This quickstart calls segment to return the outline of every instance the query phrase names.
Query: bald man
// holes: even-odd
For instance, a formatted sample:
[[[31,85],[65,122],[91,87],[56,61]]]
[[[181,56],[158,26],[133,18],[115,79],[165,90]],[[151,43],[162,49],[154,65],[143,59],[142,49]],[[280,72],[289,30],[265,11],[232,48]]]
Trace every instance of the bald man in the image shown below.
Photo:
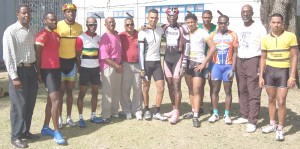
[[[102,76],[102,110],[101,114],[103,119],[107,122],[110,122],[110,117],[118,118],[119,103],[121,96],[121,81],[123,69],[121,62],[122,49],[119,35],[115,30],[116,23],[113,17],[109,17],[105,19],[106,33],[103,34],[100,41],[99,54],[100,69]]]

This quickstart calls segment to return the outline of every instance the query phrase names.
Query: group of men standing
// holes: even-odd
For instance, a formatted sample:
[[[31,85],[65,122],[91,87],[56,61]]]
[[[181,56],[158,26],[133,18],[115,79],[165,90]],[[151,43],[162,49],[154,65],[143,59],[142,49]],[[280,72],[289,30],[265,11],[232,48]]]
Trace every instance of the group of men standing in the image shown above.
[[[188,13],[185,19],[186,25],[181,25],[177,22],[179,11],[176,7],[171,7],[166,10],[168,23],[157,27],[158,17],[158,12],[155,8],[150,10],[147,17],[148,24],[139,32],[134,29],[135,24],[132,18],[125,18],[124,23],[125,32],[118,33],[115,29],[116,23],[113,17],[106,17],[105,22],[106,31],[102,36],[96,35],[97,20],[90,16],[86,21],[87,31],[82,33],[82,26],[75,22],[77,7],[73,4],[65,4],[62,8],[64,15],[64,20],[58,22],[55,13],[45,13],[43,20],[45,28],[38,32],[29,25],[31,14],[29,5],[20,5],[17,11],[18,21],[6,29],[3,36],[4,58],[9,76],[9,92],[11,103],[11,143],[17,147],[24,148],[29,147],[22,139],[38,139],[39,137],[30,133],[30,126],[38,89],[38,82],[44,82],[48,93],[45,115],[44,125],[41,131],[42,135],[54,137],[57,144],[64,144],[65,140],[59,130],[62,126],[62,105],[64,92],[67,96],[67,113],[66,124],[73,126],[77,125],[71,118],[73,99],[72,93],[77,70],[79,74],[79,80],[80,88],[77,101],[79,116],[78,126],[82,128],[87,126],[83,117],[83,100],[90,83],[92,92],[91,104],[91,122],[95,123],[110,122],[112,118],[119,117],[119,103],[127,119],[131,119],[133,113],[137,120],[151,120],[152,118],[163,121],[168,120],[172,124],[176,124],[179,119],[182,94],[181,89],[181,79],[184,75],[188,88],[192,111],[186,114],[183,118],[191,118],[194,127],[200,127],[199,117],[203,110],[204,85],[207,78],[210,86],[211,110],[211,117],[207,120],[212,123],[219,120],[218,100],[222,81],[226,95],[225,101],[224,120],[226,124],[231,124],[230,112],[232,99],[232,81],[236,71],[238,88],[241,117],[232,123],[247,123],[247,132],[255,132],[260,108],[261,88],[265,86],[269,97],[269,109],[270,125],[262,128],[262,133],[276,132],[276,140],[283,141],[283,128],[286,108],[285,104],[288,88],[295,86],[295,76],[297,60],[297,41],[295,35],[283,30],[283,17],[279,14],[273,14],[270,19],[271,32],[267,36],[265,27],[252,19],[253,9],[250,5],[242,6],[241,14],[244,24],[238,32],[228,30],[229,17],[225,15],[218,16],[218,26],[211,23],[212,17],[211,11],[207,10],[202,13],[203,24],[198,25],[198,20],[195,14]],[[169,112],[161,114],[160,109],[164,91],[164,78],[166,80],[173,109]],[[155,107],[152,116],[149,106],[149,92],[152,75],[157,89],[155,100]],[[101,118],[95,116],[98,98],[98,89],[100,82],[100,70],[102,81],[102,107]],[[166,49],[162,68],[160,54],[161,40],[164,34],[166,41]],[[278,112],[279,124],[277,125],[275,120],[276,100],[278,100]],[[49,122],[52,117],[54,131],[49,126]],[[142,101],[144,101],[144,116],[142,109]],[[129,97],[133,88],[133,98]],[[291,66],[291,75],[288,74]]]

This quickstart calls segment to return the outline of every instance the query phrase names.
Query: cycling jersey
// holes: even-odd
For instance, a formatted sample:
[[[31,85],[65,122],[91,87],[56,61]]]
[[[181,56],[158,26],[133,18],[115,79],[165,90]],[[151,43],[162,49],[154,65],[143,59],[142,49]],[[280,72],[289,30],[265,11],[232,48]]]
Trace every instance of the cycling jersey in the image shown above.
[[[218,29],[217,31],[210,34],[212,40],[215,45],[217,50],[213,57],[213,58],[212,62],[216,64],[223,64],[221,65],[228,64],[232,64],[233,62],[232,58],[234,50],[233,52],[233,50],[238,47],[238,39],[236,33],[230,30],[229,30],[224,34],[222,34]]]
[[[204,29],[200,29],[198,28],[195,32],[191,33],[190,34],[190,45],[189,60],[190,60],[201,63],[204,61],[205,57],[205,46],[206,42],[209,38],[209,34]]]
[[[57,27],[56,31],[60,36],[60,41],[59,56],[62,58],[68,59],[73,58],[76,56],[75,49],[75,44],[77,36],[79,36],[82,32],[82,26],[79,24],[75,22],[73,25],[68,25],[64,20],[57,22]]]
[[[211,30],[206,30],[209,34],[217,30],[217,25],[213,24],[212,25],[210,29]],[[208,46],[206,43],[205,51],[205,55],[207,55],[208,50]],[[199,24],[198,28],[200,28],[205,30],[203,26],[203,24]]]

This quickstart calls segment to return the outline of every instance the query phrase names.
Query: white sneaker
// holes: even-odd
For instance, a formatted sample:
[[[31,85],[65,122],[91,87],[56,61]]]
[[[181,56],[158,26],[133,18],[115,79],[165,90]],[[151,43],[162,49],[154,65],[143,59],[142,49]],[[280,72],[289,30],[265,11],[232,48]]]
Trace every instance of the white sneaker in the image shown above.
[[[76,124],[71,118],[67,118],[67,120],[66,124],[71,126],[72,127],[76,126]]]
[[[277,126],[271,125],[269,125],[262,128],[262,133],[266,133],[275,132],[277,130]]]
[[[142,111],[137,111],[135,114],[137,120],[142,120]]]
[[[256,128],[256,125],[248,123],[247,126],[246,132],[247,131],[249,133],[255,132]]]
[[[284,134],[283,130],[276,130],[276,138],[274,138],[278,141],[284,141],[284,137],[283,134]]]
[[[219,120],[219,116],[214,114],[207,120],[211,123],[213,123],[218,120]]]
[[[223,117],[225,124],[229,124],[227,125],[232,124],[232,122],[230,116],[223,115],[225,116]]]
[[[167,117],[162,116],[161,113],[157,112],[159,113],[153,114],[153,118],[157,120],[166,121],[167,119]]]
[[[144,119],[147,120],[151,120],[151,112],[149,111],[145,111],[144,115]]]
[[[235,120],[233,120],[233,123],[236,124],[241,124],[248,123],[248,119],[241,117]]]
[[[131,113],[127,113],[126,115],[126,119],[129,119],[127,120],[132,119],[132,114]]]

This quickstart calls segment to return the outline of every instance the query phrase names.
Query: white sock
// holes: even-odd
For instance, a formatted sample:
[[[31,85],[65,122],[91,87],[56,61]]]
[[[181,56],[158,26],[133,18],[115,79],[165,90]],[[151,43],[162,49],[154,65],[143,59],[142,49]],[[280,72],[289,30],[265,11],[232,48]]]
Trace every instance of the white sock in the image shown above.
[[[91,114],[91,118],[97,117],[96,116],[96,112],[92,112]]]
[[[83,119],[83,115],[81,114],[79,114],[79,119]]]
[[[196,118],[198,118],[198,113],[194,112],[194,113],[193,117]]]
[[[67,115],[67,120],[72,118],[71,117],[70,115]]]

